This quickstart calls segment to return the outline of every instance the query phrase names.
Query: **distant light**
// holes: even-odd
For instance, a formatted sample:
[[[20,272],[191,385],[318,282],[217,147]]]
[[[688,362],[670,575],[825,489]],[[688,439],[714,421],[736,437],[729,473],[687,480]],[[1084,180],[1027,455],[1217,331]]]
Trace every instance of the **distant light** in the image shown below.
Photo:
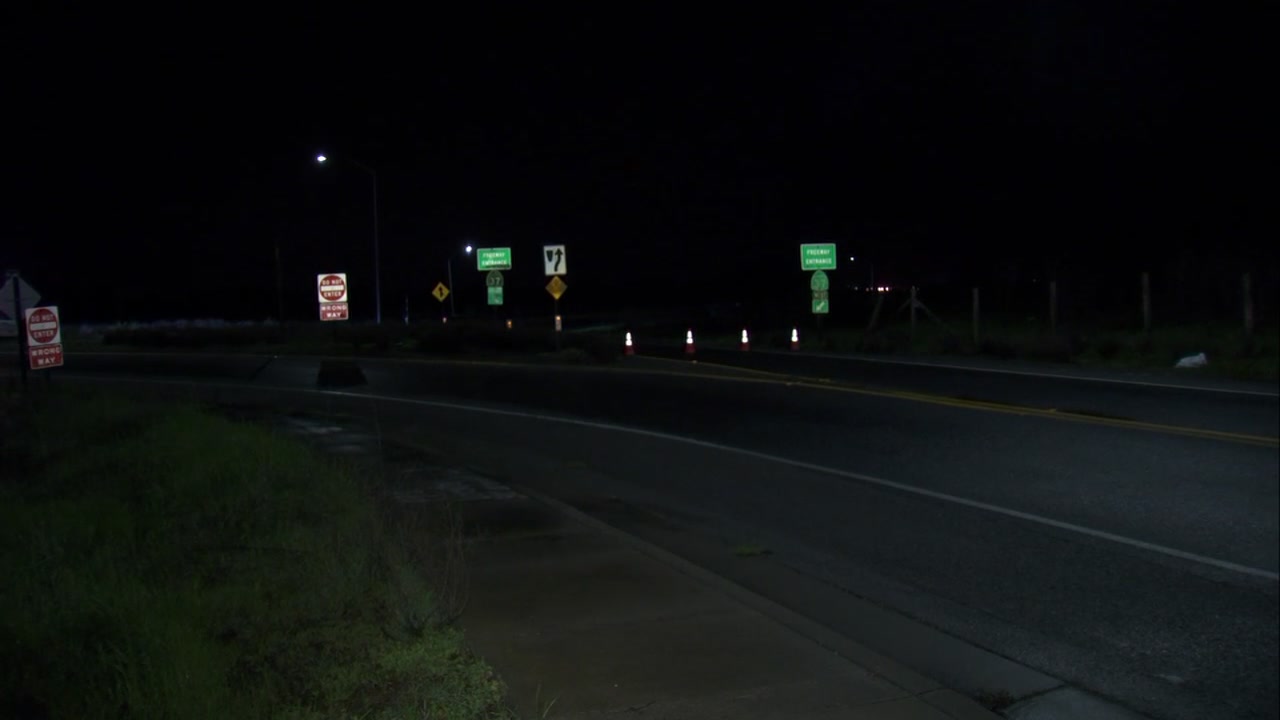
[[[327,157],[325,155],[321,154],[316,156],[316,161],[320,163],[323,163],[327,161]]]
[[[465,246],[465,252],[468,254],[472,253],[473,249],[472,245],[469,244]]]
[[[856,257],[852,256],[850,256],[849,260],[850,262],[854,262],[856,261]]]

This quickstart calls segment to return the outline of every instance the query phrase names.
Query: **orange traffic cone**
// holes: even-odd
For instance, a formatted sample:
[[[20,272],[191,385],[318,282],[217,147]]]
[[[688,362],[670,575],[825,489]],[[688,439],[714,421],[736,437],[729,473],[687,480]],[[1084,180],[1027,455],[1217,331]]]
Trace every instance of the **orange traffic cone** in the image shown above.
[[[686,335],[684,352],[691,355],[696,353],[692,329],[688,330]]]
[[[741,339],[740,349],[743,351],[749,351],[750,347],[749,342],[748,330],[744,328],[742,332]]]
[[[635,353],[631,332],[627,332],[625,335],[624,346],[624,355],[634,355]]]
[[[791,335],[790,342],[790,349],[793,351],[799,351],[799,342],[798,329],[793,328]]]

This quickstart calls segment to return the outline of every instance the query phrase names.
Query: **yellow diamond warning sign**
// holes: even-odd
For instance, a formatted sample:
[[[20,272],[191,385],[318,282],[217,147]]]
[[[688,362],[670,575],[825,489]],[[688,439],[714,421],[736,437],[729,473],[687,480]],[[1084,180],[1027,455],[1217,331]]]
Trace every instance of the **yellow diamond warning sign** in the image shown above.
[[[559,276],[555,276],[546,286],[546,290],[557,300],[562,296],[567,288],[567,285],[563,282]]]
[[[444,302],[450,292],[448,288],[441,282],[436,285],[431,294],[440,302]]]

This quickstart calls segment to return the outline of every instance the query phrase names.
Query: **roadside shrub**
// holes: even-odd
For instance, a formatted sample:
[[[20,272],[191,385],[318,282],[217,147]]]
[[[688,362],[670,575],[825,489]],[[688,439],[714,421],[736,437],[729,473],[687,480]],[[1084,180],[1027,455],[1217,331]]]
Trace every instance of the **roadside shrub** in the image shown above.
[[[1122,344],[1115,336],[1107,335],[1098,339],[1093,345],[1094,350],[1100,358],[1108,360],[1116,358],[1120,353],[1122,349]]]
[[[1016,357],[1017,353],[1016,349],[1012,342],[1004,338],[992,338],[982,338],[979,348],[981,354],[994,356],[1003,359],[1011,359]]]
[[[939,340],[939,351],[945,354],[959,354],[966,351],[966,343],[962,338],[957,335],[948,333],[942,336]]]
[[[282,332],[280,326],[264,326],[191,327],[181,328],[125,328],[110,330],[103,334],[102,341],[104,345],[152,348],[196,349],[215,347],[228,347],[235,348],[258,344],[276,343],[282,341]]]
[[[614,362],[622,353],[621,343],[612,338],[600,335],[569,335],[564,338],[563,345],[567,348],[578,350],[587,358],[596,363],[606,364]]]
[[[461,352],[463,348],[463,329],[458,326],[444,325],[426,328],[420,328],[413,333],[411,345],[414,350],[424,353],[447,354],[455,354]]]

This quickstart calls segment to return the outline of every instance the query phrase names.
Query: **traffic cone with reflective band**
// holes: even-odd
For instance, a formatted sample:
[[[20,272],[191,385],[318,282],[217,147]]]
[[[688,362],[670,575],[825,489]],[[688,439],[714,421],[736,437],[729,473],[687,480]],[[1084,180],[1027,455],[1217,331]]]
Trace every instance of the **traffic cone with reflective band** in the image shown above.
[[[695,353],[695,344],[692,330],[691,329],[686,332],[685,347],[684,352],[691,355]]]
[[[790,349],[793,351],[799,351],[799,342],[798,329],[793,328],[791,335],[790,342]]]
[[[624,355],[634,355],[635,353],[631,332],[627,332],[625,335],[624,346]]]
[[[748,330],[744,328],[742,331],[740,349],[743,351],[749,351],[750,347],[749,342]]]

